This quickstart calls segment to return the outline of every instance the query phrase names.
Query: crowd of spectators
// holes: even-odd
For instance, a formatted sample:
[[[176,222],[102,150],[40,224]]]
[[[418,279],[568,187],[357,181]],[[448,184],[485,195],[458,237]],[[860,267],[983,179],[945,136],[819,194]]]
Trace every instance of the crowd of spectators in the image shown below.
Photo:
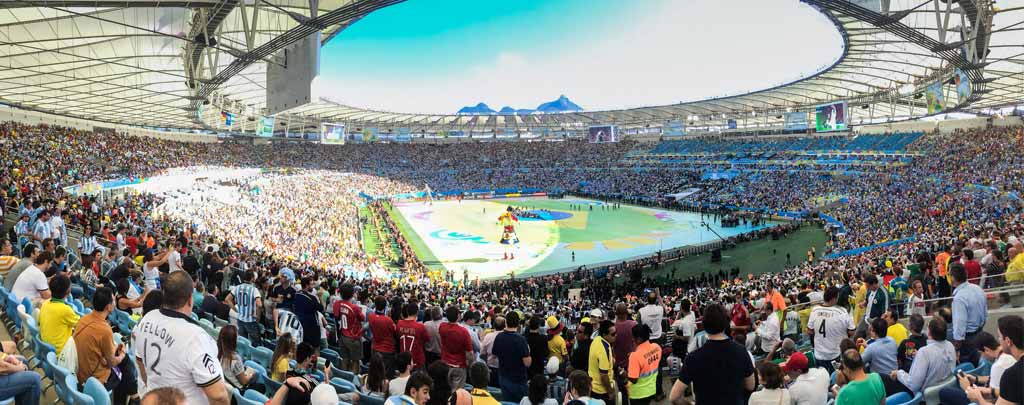
[[[594,270],[470,283],[443,277],[381,278],[366,270],[374,264],[358,247],[358,191],[382,196],[421,189],[540,188],[655,199],[697,179],[674,172],[621,167],[622,157],[640,144],[459,143],[452,145],[285,145],[189,144],[9,123],[0,126],[3,206],[19,215],[0,256],[0,270],[10,291],[39,305],[40,337],[60,350],[75,341],[79,382],[95,376],[122,404],[145,392],[173,397],[163,389],[174,386],[189,403],[227,403],[231,389],[250,389],[253,374],[191,318],[211,314],[229,323],[219,333],[234,327],[254,344],[277,347],[268,376],[280,383],[269,403],[320,403],[315,398],[358,401],[359,396],[389,397],[391,404],[469,403],[497,400],[488,387],[499,387],[502,402],[594,404],[616,400],[645,404],[665,397],[681,402],[693,386],[697,403],[816,403],[824,394],[842,403],[878,403],[888,394],[916,391],[948,376],[946,365],[1003,358],[982,330],[990,304],[980,289],[1024,279],[1021,206],[1024,128],[1004,128],[922,137],[909,147],[920,155],[870,176],[834,176],[812,171],[758,173],[698,186],[704,189],[685,200],[781,210],[817,210],[807,203],[829,193],[849,200],[822,210],[844,224],[846,233],[833,235],[830,253],[913,236],[915,241],[836,258],[813,257],[784,271],[743,278],[735,273],[659,282],[624,280],[625,267],[596,278]],[[304,182],[269,176],[230,186],[253,189],[242,203],[227,208],[210,201],[183,201],[165,207],[166,196],[132,193],[113,200],[65,194],[63,187],[95,180],[151,176],[169,168],[192,165],[307,169]],[[1002,381],[1021,381],[1021,317],[999,318],[998,347],[1013,359],[1001,362]],[[983,381],[960,378],[964,398],[981,404],[993,398],[1021,404],[1020,384],[982,387]],[[912,351],[891,336],[895,318],[919,309],[913,297],[924,300],[921,311],[936,315],[926,327],[910,328],[918,337]],[[316,368],[318,357],[336,353],[339,369],[363,376],[352,393],[332,393],[331,368]],[[105,319],[117,308],[141,315],[128,346],[116,341]],[[11,381],[0,394],[23,395],[37,387],[15,357],[0,369]],[[679,376],[670,392],[663,392],[662,364],[676,362]],[[92,312],[82,317],[69,305],[85,291],[89,285]],[[818,366],[830,372],[835,363],[842,366],[835,377],[842,388],[830,394]],[[792,345],[810,339],[815,367]],[[68,227],[83,227],[88,242],[70,243]],[[782,360],[782,367],[752,361],[754,356]],[[130,349],[136,363],[125,362]],[[364,270],[358,277],[346,267]]]

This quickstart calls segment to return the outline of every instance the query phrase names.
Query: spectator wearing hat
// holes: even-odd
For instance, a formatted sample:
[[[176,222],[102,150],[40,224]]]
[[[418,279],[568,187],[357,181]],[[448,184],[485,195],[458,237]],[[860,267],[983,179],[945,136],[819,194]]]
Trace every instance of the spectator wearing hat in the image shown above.
[[[561,335],[561,333],[564,329],[564,325],[554,316],[548,316],[545,322],[547,327],[547,339],[548,354],[549,358],[557,358],[559,364],[564,364],[564,363],[568,356],[567,346],[565,340]]]
[[[807,405],[824,404],[827,400],[830,378],[829,372],[822,368],[809,368],[808,358],[801,352],[794,352],[782,365],[782,369],[786,374],[791,382],[788,388],[792,403],[796,405]]]
[[[557,403],[562,403],[566,390],[566,380],[558,375],[561,370],[561,363],[557,357],[549,357],[545,368],[545,372],[547,379],[547,398],[553,398],[559,402]]]

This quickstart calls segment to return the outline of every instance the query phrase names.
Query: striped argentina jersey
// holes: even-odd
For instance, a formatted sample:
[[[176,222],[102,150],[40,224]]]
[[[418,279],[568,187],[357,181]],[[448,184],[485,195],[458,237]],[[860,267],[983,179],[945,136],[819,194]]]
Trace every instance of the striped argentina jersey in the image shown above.
[[[291,334],[292,339],[296,344],[303,341],[303,328],[301,322],[295,314],[285,309],[277,309],[278,316],[277,319],[277,329],[282,334],[288,333]]]
[[[818,306],[811,311],[808,322],[808,327],[813,335],[814,341],[814,357],[819,360],[831,360],[837,358],[840,354],[839,348],[842,341],[848,337],[848,332],[856,329],[851,316],[846,309],[836,306]]]
[[[260,291],[251,284],[245,283],[232,287],[231,292],[234,297],[234,301],[236,306],[237,318],[238,322],[257,322],[256,316],[258,308],[257,304],[257,300],[261,298]]]
[[[150,312],[143,317],[132,332],[132,344],[136,360],[143,365],[147,379],[147,388],[151,390],[156,388],[173,387],[183,391],[189,405],[205,405],[209,403],[203,388],[216,384],[221,383],[223,372],[218,357],[218,349],[214,340],[191,317],[175,311],[164,309],[158,309]]]

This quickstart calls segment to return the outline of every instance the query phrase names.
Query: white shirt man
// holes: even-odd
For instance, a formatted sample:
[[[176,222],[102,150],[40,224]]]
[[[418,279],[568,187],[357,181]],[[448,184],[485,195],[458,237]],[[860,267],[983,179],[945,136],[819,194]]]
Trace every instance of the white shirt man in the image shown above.
[[[19,301],[27,298],[34,302],[41,300],[48,299],[50,296],[47,278],[42,270],[38,266],[49,267],[49,259],[44,262],[31,265],[22,272],[18,277],[11,291]],[[39,255],[50,254],[45,252]],[[25,309],[31,313],[31,309]],[[36,261],[38,262],[38,256]]]
[[[774,312],[767,313],[767,319],[761,322],[757,328],[756,333],[760,339],[761,347],[760,345],[761,350],[767,353],[772,351],[777,344],[781,341],[781,323],[778,314]]]
[[[181,260],[180,252],[177,250],[173,250],[169,253],[167,262],[169,267],[169,272],[184,271]]]
[[[50,225],[52,230],[51,237],[61,245],[66,245],[66,239],[65,224],[63,220],[59,214],[51,216],[53,217],[50,220]]]
[[[649,304],[639,309],[640,318],[641,322],[649,327],[651,331],[650,340],[656,341],[662,338],[662,324],[665,312],[664,307],[660,303],[661,300],[659,295],[651,294],[648,299],[648,303]]]
[[[132,335],[136,359],[145,365],[146,386],[150,390],[163,387],[173,387],[182,391],[187,399],[187,403],[205,405],[209,403],[203,388],[222,382],[223,371],[217,357],[217,346],[212,337],[190,318],[178,312],[166,309],[152,311],[142,318]]]
[[[834,360],[839,357],[840,353],[839,347],[842,340],[847,338],[850,332],[856,329],[853,323],[851,315],[842,307],[832,305],[816,307],[812,310],[808,322],[808,331],[814,338],[814,355],[817,362]]]
[[[681,318],[675,321],[672,326],[676,334],[687,338],[691,340],[694,337],[696,329],[695,317],[694,313],[691,311]]]

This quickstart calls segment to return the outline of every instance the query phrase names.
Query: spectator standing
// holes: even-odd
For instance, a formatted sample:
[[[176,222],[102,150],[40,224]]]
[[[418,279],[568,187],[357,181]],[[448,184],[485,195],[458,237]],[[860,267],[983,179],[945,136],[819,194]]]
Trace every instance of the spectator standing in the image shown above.
[[[651,330],[647,324],[636,324],[633,329],[632,333],[636,346],[635,351],[629,355],[627,372],[629,401],[630,405],[647,405],[654,402],[657,391],[656,387],[660,382],[660,374],[659,365],[661,361],[662,351],[661,346],[650,341]]]
[[[528,330],[526,334],[526,339],[530,350],[531,364],[528,368],[528,379],[538,375],[543,375],[545,365],[548,354],[548,338],[540,333],[541,318],[538,316],[529,317],[528,324]]]
[[[517,402],[528,393],[527,380],[527,370],[532,363],[532,359],[526,338],[518,333],[520,320],[519,314],[513,311],[508,313],[505,318],[505,330],[495,337],[492,350],[493,355],[497,357],[500,365],[499,369],[498,382],[503,394],[503,400],[510,402]]]
[[[729,315],[721,305],[713,304],[704,308],[703,319],[704,330],[707,335],[707,341],[698,349],[688,354],[680,371],[680,376],[672,388],[670,400],[676,404],[683,396],[688,386],[692,386],[695,393],[696,404],[723,404],[738,405],[746,402],[747,393],[753,391],[755,387],[754,367],[749,353],[740,345],[730,339],[727,334],[730,326]]]
[[[387,306],[387,301],[385,297],[380,295],[374,298],[374,312],[370,313],[368,320],[370,330],[372,334],[372,340],[371,347],[372,351],[380,354],[383,361],[388,375],[390,375],[395,360],[396,350],[395,344],[396,340],[396,325],[392,318],[386,314]],[[395,311],[401,309],[392,309]]]
[[[302,329],[302,337],[301,342],[305,342],[316,348],[320,347],[322,340],[320,317],[324,311],[324,307],[316,295],[317,283],[316,279],[310,276],[302,277],[301,284],[301,290],[295,296],[293,302],[293,312],[301,325]]]
[[[142,318],[133,334],[134,341],[143,343],[135,345],[135,360],[139,363],[141,376],[147,387],[156,388],[171,386],[181,389],[190,403],[199,405],[210,404],[227,405],[231,400],[222,381],[223,375],[217,356],[216,342],[191,318],[193,280],[184,272],[176,272],[168,276],[164,287],[163,308],[151,312]]]
[[[399,348],[402,353],[409,353],[412,358],[412,369],[416,370],[425,369],[427,364],[424,347],[430,338],[427,330],[424,325],[416,320],[418,311],[418,308],[415,303],[410,302],[405,305],[403,313],[404,318],[396,324],[396,330],[398,337]]]
[[[983,290],[977,284],[969,283],[966,269],[958,263],[950,264],[949,271],[953,293],[952,313],[953,317],[952,328],[953,341],[959,352],[959,362],[970,362],[974,364],[978,363],[979,354],[972,341],[974,337],[983,327],[987,320],[987,299]]]
[[[855,335],[859,337],[863,337],[867,336],[869,323],[872,319],[881,317],[884,312],[889,308],[890,302],[890,298],[886,288],[881,288],[878,277],[871,270],[866,270],[861,274],[866,288],[866,298],[864,302],[860,304],[864,309],[864,316],[863,320],[858,326]]]
[[[446,317],[447,321],[439,326],[439,332],[441,339],[441,359],[449,368],[449,382],[454,390],[463,386],[467,377],[467,368],[474,360],[474,355],[471,338],[468,331],[458,323],[461,311],[455,306],[450,306],[446,311]]]
[[[837,305],[840,290],[835,287],[830,287],[825,290],[823,305],[816,307],[811,311],[808,321],[808,333],[813,340],[815,363],[820,364],[830,373],[834,370],[831,362],[839,359],[840,353],[840,343],[854,334],[855,327],[852,318],[846,309]]]
[[[354,373],[359,373],[359,363],[362,358],[362,342],[364,314],[357,304],[352,302],[352,298],[355,292],[352,284],[347,283],[341,286],[341,301],[337,302],[334,308],[334,315],[337,322],[340,339],[340,354],[344,362],[343,364],[345,369]]]
[[[112,291],[106,287],[98,287],[92,300],[94,310],[80,319],[74,331],[73,337],[77,353],[78,367],[76,374],[79,384],[84,384],[91,376],[104,384],[105,388],[113,391],[113,405],[123,405],[130,399],[136,398],[138,393],[138,383],[135,376],[135,364],[127,360],[124,344],[119,342],[115,344],[112,330],[107,320],[114,307],[114,299]],[[137,341],[135,347],[145,343],[142,341]],[[118,373],[112,372],[116,368]]]
[[[261,294],[259,289],[252,284],[254,274],[250,271],[246,271],[242,273],[242,283],[231,288],[231,296],[234,303],[237,315],[238,329],[239,335],[248,339],[255,344],[261,341],[259,322],[259,318],[263,305]]]
[[[764,319],[756,322],[756,335],[761,344],[757,347],[757,351],[764,353],[771,353],[781,341],[781,321],[779,318],[779,314],[774,311],[774,304],[770,301],[765,301],[762,314],[758,314]]]

